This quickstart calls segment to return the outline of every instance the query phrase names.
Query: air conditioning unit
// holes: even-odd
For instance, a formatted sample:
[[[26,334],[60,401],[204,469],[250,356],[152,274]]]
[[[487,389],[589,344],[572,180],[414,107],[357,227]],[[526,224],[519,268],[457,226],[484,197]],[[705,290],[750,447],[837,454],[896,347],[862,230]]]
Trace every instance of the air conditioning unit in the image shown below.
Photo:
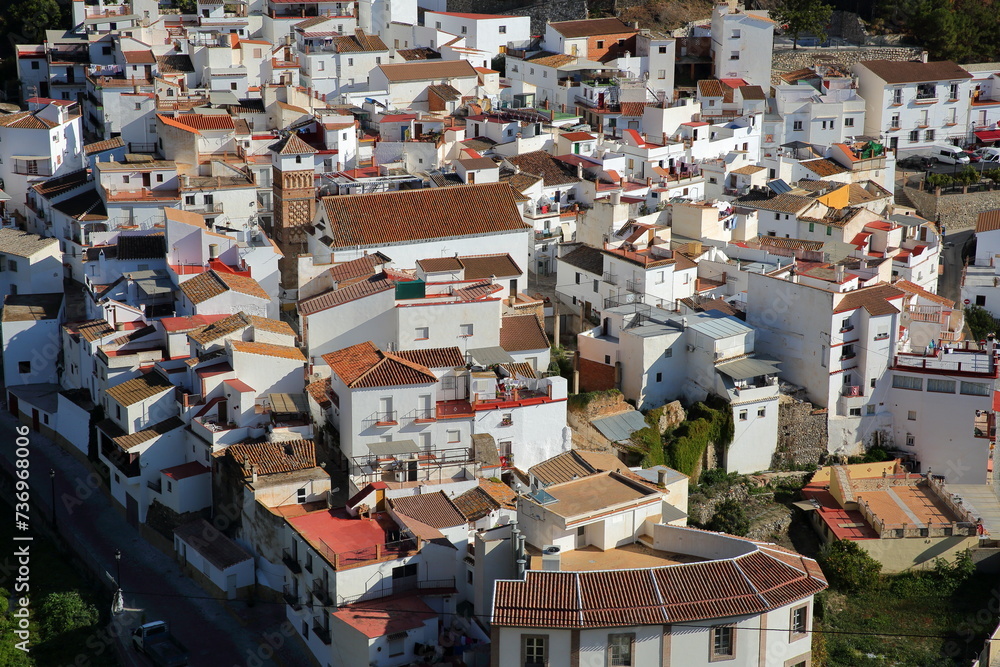
[[[554,545],[547,545],[542,548],[542,571],[560,571],[561,567],[561,547]]]

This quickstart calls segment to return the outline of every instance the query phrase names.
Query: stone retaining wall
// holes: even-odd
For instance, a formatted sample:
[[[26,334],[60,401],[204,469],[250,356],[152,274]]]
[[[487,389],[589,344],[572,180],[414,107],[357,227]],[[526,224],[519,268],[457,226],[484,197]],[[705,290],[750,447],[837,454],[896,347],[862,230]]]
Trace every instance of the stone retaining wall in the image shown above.
[[[779,400],[778,441],[772,464],[773,468],[778,469],[794,465],[817,464],[827,453],[827,414],[825,410],[817,410],[810,402],[797,400],[789,396],[782,395]]]
[[[915,47],[901,47],[894,47],[817,48],[782,49],[774,51],[772,62],[772,83],[776,85],[781,82],[778,74],[809,67],[815,64],[841,64],[849,69],[858,62],[871,60],[909,61],[919,59],[922,49]]]

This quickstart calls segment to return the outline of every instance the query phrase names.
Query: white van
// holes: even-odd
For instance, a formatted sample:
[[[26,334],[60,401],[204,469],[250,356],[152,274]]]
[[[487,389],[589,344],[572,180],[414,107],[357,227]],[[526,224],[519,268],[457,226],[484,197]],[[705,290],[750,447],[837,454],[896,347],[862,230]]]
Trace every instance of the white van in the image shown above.
[[[976,154],[980,156],[983,162],[996,163],[1000,162],[1000,148],[990,147],[983,147],[975,151]]]
[[[936,145],[929,149],[928,155],[934,158],[939,162],[947,164],[969,164],[971,160],[964,150],[958,147],[951,145]]]

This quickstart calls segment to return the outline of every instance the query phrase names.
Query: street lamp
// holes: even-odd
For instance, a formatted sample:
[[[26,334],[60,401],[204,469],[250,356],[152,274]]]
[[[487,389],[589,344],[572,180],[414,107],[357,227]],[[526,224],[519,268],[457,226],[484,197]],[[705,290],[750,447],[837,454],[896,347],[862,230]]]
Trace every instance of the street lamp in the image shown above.
[[[116,561],[117,573],[116,584],[119,589],[121,589],[121,566],[120,568],[121,560],[121,553],[120,549],[116,549],[114,553],[114,557]]]
[[[50,468],[49,473],[50,477],[51,499],[52,514],[53,528],[56,534],[58,534],[58,528],[55,498],[56,498],[55,487],[55,470]]]

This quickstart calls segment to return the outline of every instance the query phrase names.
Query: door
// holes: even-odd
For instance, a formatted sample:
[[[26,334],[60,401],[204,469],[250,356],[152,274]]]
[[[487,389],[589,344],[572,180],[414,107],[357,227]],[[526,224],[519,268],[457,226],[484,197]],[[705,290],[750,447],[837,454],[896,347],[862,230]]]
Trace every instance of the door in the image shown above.
[[[898,137],[891,137],[889,143],[889,148],[894,151],[897,149],[898,145]]]
[[[32,430],[37,432],[39,429],[39,413],[38,409],[32,408]]]
[[[134,527],[138,527],[139,522],[138,517],[138,504],[135,498],[126,492],[126,518],[129,524]]]
[[[237,574],[228,574],[227,577],[227,599],[232,600],[236,598],[237,580]]]
[[[412,460],[407,462],[407,481],[417,481],[418,477],[418,460]]]
[[[12,415],[17,416],[18,414],[18,398],[14,394],[9,392],[8,395],[8,405],[9,411]]]
[[[517,279],[511,279],[509,282],[509,296],[516,296],[517,292]]]
[[[431,419],[434,417],[432,405],[432,396],[429,394],[419,396],[418,401],[418,419]]]
[[[977,112],[978,118],[976,125],[979,127],[983,127],[987,125],[987,110],[982,110]]]
[[[228,399],[222,399],[217,405],[218,424],[223,425],[229,423],[228,412]]]
[[[143,188],[148,189],[151,187],[151,174],[148,172],[142,172],[142,184]]]

